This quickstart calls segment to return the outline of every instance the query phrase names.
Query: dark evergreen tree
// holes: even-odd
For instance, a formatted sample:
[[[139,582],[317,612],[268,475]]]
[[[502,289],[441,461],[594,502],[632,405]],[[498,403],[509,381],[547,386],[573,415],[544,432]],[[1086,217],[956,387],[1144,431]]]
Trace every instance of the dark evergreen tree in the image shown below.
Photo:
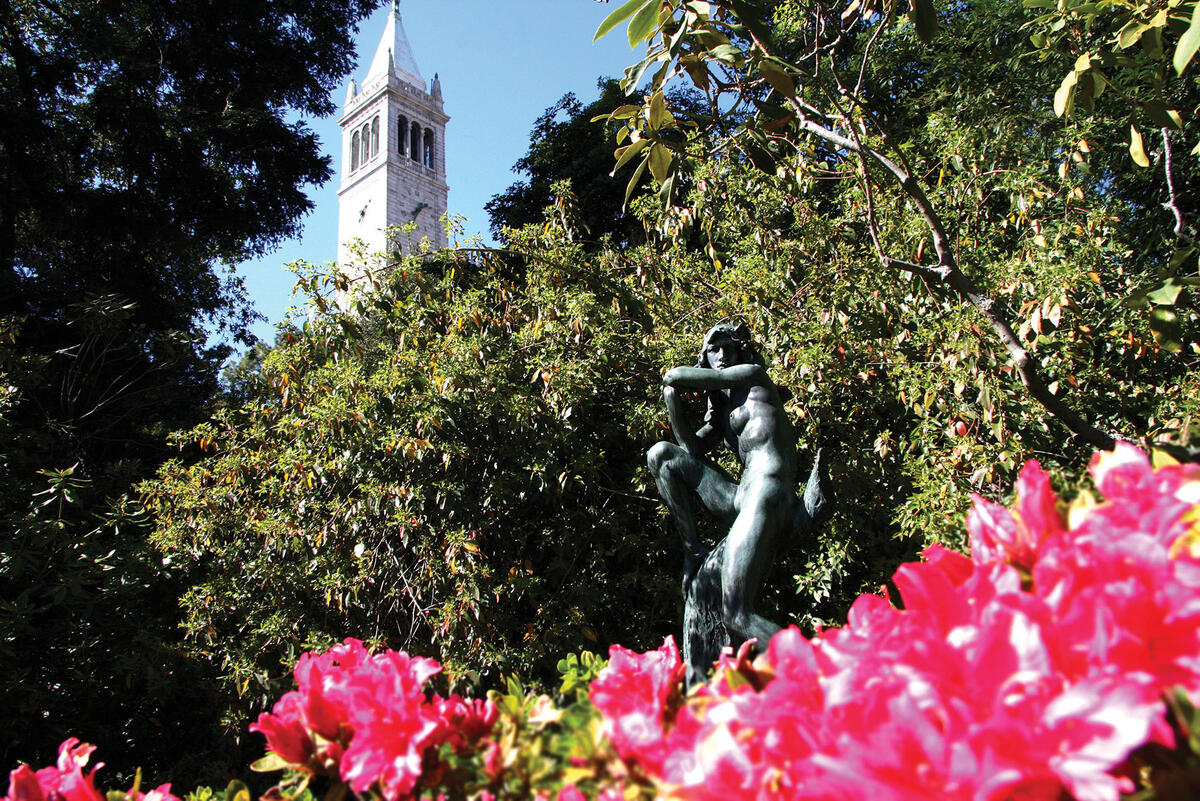
[[[513,172],[525,177],[491,199],[485,206],[490,218],[493,236],[504,239],[504,227],[515,228],[544,220],[544,210],[555,201],[552,186],[556,181],[570,180],[578,211],[578,222],[586,237],[595,240],[608,233],[617,245],[636,243],[645,240],[642,225],[625,207],[626,175],[612,176],[613,151],[617,147],[615,131],[592,121],[595,116],[609,113],[629,101],[615,79],[605,78],[598,81],[600,97],[585,107],[573,92],[566,94],[538,118],[531,133],[529,151],[513,166]]]
[[[311,204],[303,190],[332,174],[314,134],[294,117],[331,113],[330,91],[353,64],[353,30],[376,0],[121,0],[0,0],[0,304],[0,599],[0,656],[5,664],[0,756],[5,764],[51,762],[58,742],[69,735],[107,743],[110,778],[142,763],[152,770],[211,749],[217,706],[206,701],[203,679],[177,656],[177,592],[160,561],[144,552],[144,532],[119,498],[167,457],[166,433],[205,416],[225,349],[204,344],[216,330],[244,340],[252,314],[241,285],[223,266],[260,254],[295,231]]]

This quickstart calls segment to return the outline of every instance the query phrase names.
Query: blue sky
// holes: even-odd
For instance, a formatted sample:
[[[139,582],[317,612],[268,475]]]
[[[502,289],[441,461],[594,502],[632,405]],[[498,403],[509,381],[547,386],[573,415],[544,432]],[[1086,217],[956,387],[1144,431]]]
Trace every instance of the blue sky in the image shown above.
[[[488,223],[483,204],[517,180],[511,166],[525,153],[534,119],[570,90],[586,103],[597,96],[596,81],[602,76],[620,76],[637,54],[629,48],[622,26],[594,44],[591,39],[600,22],[614,9],[614,4],[582,0],[401,0],[400,11],[416,60],[426,80],[440,74],[446,111],[451,117],[445,136],[450,212],[468,217],[467,234],[477,233],[487,239]],[[308,188],[316,208],[303,220],[303,234],[263,258],[237,266],[256,308],[269,319],[255,327],[256,336],[271,343],[275,325],[298,299],[291,296],[294,277],[281,266],[299,258],[321,265],[336,258],[340,131],[337,121],[347,88],[345,82],[333,94],[339,113],[327,118],[306,121],[319,135],[325,152],[334,157],[335,176],[323,186]],[[361,81],[383,30],[391,2],[386,2],[359,29],[358,48],[359,63],[353,75]]]

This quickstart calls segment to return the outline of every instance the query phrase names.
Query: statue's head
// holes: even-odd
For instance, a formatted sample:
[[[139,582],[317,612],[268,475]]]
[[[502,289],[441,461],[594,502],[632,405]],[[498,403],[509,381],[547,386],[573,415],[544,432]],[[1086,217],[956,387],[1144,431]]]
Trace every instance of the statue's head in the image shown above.
[[[736,360],[730,364],[764,364],[754,345],[748,328],[743,324],[734,324],[722,323],[711,328],[706,334],[697,359],[697,366],[705,368],[714,367],[709,356],[714,350],[722,346],[729,348],[736,354]]]

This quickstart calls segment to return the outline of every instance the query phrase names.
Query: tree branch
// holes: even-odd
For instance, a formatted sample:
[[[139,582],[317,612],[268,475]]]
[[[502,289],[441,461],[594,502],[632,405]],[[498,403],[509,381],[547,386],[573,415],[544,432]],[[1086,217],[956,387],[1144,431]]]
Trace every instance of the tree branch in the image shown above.
[[[870,182],[865,161],[873,161],[892,174],[903,192],[917,208],[932,236],[938,260],[936,265],[920,265],[886,256],[877,243],[877,252],[883,266],[912,272],[931,282],[945,285],[972,304],[990,325],[1008,353],[1017,373],[1030,396],[1078,437],[1091,446],[1105,450],[1113,449],[1117,441],[1116,437],[1092,425],[1050,391],[1037,365],[1014,331],[1002,307],[984,293],[982,289],[959,269],[950,245],[950,239],[941,219],[921,184],[910,172],[878,151],[861,143],[856,134],[852,139],[812,120],[801,105],[793,100],[791,104],[803,129],[847,151],[858,154],[864,161],[864,181]]]
[[[1164,205],[1167,209],[1171,211],[1175,219],[1174,233],[1176,237],[1190,244],[1194,244],[1194,238],[1185,232],[1185,222],[1174,181],[1174,169],[1173,148],[1168,127],[1164,126],[1160,129],[1164,151],[1164,169],[1169,199]]]

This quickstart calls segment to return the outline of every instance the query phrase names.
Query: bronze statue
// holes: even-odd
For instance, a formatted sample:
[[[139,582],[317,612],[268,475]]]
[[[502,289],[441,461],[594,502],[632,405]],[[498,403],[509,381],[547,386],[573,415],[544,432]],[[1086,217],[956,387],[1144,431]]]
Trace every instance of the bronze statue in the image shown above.
[[[683,541],[685,555],[683,585],[685,599],[684,652],[689,664],[689,684],[699,681],[722,647],[755,638],[763,647],[780,627],[755,612],[755,605],[781,539],[794,532],[806,532],[826,504],[820,488],[818,453],[802,500],[796,496],[797,457],[794,431],[783,406],[781,391],[770,379],[745,327],[724,324],[713,327],[706,335],[695,367],[682,366],[669,370],[664,377],[664,397],[676,443],[659,442],[648,452],[648,464]],[[706,509],[729,527],[729,534],[714,548],[708,551],[698,539],[691,494],[695,492]],[[722,440],[734,450],[743,466],[739,481],[707,457]],[[682,392],[706,393],[708,410],[698,430],[687,421]]]

